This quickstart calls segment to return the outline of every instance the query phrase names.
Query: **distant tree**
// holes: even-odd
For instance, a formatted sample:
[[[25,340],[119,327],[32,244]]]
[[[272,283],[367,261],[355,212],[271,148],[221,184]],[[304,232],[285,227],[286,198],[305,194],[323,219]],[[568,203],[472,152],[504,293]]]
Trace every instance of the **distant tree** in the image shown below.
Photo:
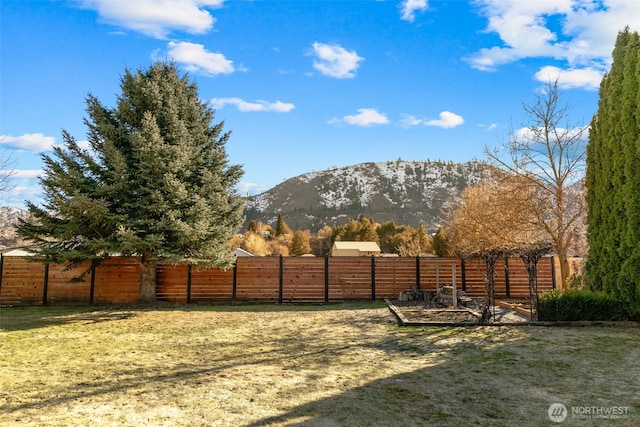
[[[332,240],[335,241],[358,241],[358,227],[356,221],[350,218],[347,223],[342,225],[337,225],[333,227],[333,232]]]
[[[523,109],[531,121],[525,128],[510,133],[508,141],[501,149],[485,150],[491,162],[507,172],[520,176],[523,187],[532,187],[536,190],[530,193],[535,199],[535,203],[524,201],[528,209],[532,209],[540,229],[544,230],[552,242],[560,264],[562,283],[565,287],[570,271],[568,260],[568,251],[573,241],[577,223],[582,220],[585,211],[584,196],[572,188],[584,177],[585,148],[584,137],[587,127],[574,125],[568,122],[569,107],[561,103],[558,82],[549,82],[537,96],[534,104],[524,104]]]
[[[289,251],[289,247],[292,237],[291,233],[290,234],[282,235],[273,239],[271,239],[268,243],[270,250],[269,255],[279,256],[278,255],[286,256],[290,255]]]
[[[598,109],[591,123],[587,155],[586,179],[588,212],[588,239],[589,249],[586,267],[587,284],[594,291],[604,291],[628,302],[640,304],[640,117],[639,113],[640,95],[640,35],[626,28],[618,34],[613,53],[613,60],[610,71],[604,75],[600,88]]]
[[[468,255],[479,254],[489,250],[492,254],[498,250],[505,251],[511,248],[526,246],[532,244],[539,244],[548,240],[546,233],[537,225],[537,218],[534,212],[535,196],[537,190],[536,186],[526,186],[526,181],[517,175],[511,175],[495,170],[495,175],[486,178],[479,184],[465,188],[461,194],[447,203],[445,209],[446,215],[443,221],[443,233],[447,236],[448,252],[454,255]]]
[[[399,228],[392,219],[381,224],[377,227],[376,231],[378,235],[378,240],[380,244],[381,251],[385,253],[391,253],[395,252],[396,248],[392,241],[393,237],[399,232]]]
[[[285,222],[281,214],[279,212],[277,219],[275,230],[275,237],[282,236],[287,234],[291,235],[292,234],[292,230],[290,228]]]
[[[325,225],[317,232],[315,236],[312,236],[310,240],[310,244],[312,248],[312,254],[319,256],[323,256],[329,254],[331,250],[332,240],[332,235],[333,229],[329,226]]]
[[[376,225],[374,220],[363,215],[360,215],[357,222],[351,218],[346,224],[333,227],[333,241],[337,240],[346,241],[370,241],[378,243],[379,239],[378,234],[376,231]]]
[[[432,243],[424,223],[421,222],[417,230],[416,234],[416,238],[418,242],[420,249],[420,253],[430,253],[432,250]]]
[[[376,231],[376,226],[375,222],[373,218],[369,218],[364,215],[360,215],[358,221],[358,241],[369,242],[378,242],[378,235]]]
[[[254,220],[250,220],[248,225],[247,232],[252,233],[258,233],[256,221]]]
[[[442,227],[439,227],[432,239],[432,249],[434,254],[441,257],[449,256],[449,246],[447,237]]]
[[[1,201],[5,193],[13,188],[13,186],[9,178],[15,174],[15,166],[16,162],[14,158],[8,153],[0,147],[0,201]]]
[[[271,254],[271,249],[268,242],[260,235],[255,233],[249,233],[245,235],[242,247],[243,249],[252,254],[258,256],[265,256]]]
[[[289,245],[289,254],[292,256],[298,256],[311,253],[310,239],[310,235],[309,231],[299,230],[295,232]]]
[[[89,150],[83,149],[69,133],[63,131],[64,147],[55,147],[53,156],[43,155],[45,174],[40,181],[45,195],[43,207],[32,203],[27,204],[32,219],[19,225],[19,232],[23,237],[38,244],[42,261],[75,264],[90,258],[96,262],[112,254],[141,257],[142,268],[140,294],[141,300],[155,300],[157,262],[182,263],[223,267],[231,266],[232,260],[229,240],[242,224],[243,202],[234,189],[243,172],[240,166],[228,164],[225,146],[230,134],[223,132],[223,123],[213,124],[214,112],[207,104],[199,99],[197,86],[186,76],[181,76],[173,63],[158,62],[146,69],[133,72],[126,70],[120,81],[121,92],[116,108],[105,107],[92,94],[87,97],[87,119]]]

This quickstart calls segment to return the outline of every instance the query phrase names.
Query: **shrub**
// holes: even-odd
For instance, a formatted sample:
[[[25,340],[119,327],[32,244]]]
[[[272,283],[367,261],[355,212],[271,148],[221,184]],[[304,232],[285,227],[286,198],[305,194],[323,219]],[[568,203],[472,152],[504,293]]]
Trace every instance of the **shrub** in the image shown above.
[[[597,293],[586,290],[577,290],[572,289],[565,291],[554,290],[545,293],[540,296],[538,304],[538,318],[542,321],[612,321],[625,320],[631,317],[631,311],[626,303],[622,302],[614,297],[604,293]]]

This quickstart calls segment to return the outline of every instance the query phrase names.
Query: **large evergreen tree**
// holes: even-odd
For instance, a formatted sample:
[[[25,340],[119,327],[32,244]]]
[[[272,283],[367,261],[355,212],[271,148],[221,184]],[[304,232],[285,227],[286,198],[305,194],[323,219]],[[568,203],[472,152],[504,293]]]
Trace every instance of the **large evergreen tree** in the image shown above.
[[[610,70],[603,78],[600,89],[598,111],[592,120],[587,151],[587,171],[586,176],[588,215],[588,233],[589,251],[586,269],[588,285],[594,290],[603,290],[630,302],[640,302],[640,212],[640,117],[638,113],[640,106],[640,37],[637,32],[631,33],[627,28],[619,33],[613,52],[613,62]]]
[[[121,79],[121,91],[115,108],[104,107],[92,94],[87,97],[87,119],[89,149],[85,149],[67,132],[63,133],[64,147],[55,147],[53,156],[44,155],[45,174],[41,181],[45,197],[43,206],[26,203],[33,219],[18,226],[20,234],[38,245],[42,259],[49,262],[76,264],[88,259],[98,262],[104,257],[115,254],[141,257],[142,269],[140,295],[142,300],[155,300],[155,274],[157,262],[184,263],[225,267],[231,264],[229,240],[242,224],[243,205],[234,188],[243,172],[240,166],[228,164],[225,146],[230,134],[223,132],[223,123],[213,124],[214,111],[199,99],[197,86],[185,75],[180,75],[174,63],[158,62],[146,69],[131,72],[127,69]]]

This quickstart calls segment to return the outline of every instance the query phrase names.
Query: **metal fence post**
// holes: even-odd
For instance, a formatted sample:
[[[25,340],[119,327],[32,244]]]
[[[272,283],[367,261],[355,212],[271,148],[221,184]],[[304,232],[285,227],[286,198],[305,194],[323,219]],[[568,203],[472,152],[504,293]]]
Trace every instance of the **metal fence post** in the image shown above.
[[[325,254],[324,271],[324,300],[325,304],[329,304],[329,256]]]
[[[281,304],[283,303],[283,257],[281,254],[279,257],[279,280],[278,299],[278,303]]]
[[[96,265],[95,260],[92,260],[91,272],[90,283],[90,294],[89,299],[90,305],[93,305],[94,303],[95,281],[95,275]]]
[[[187,293],[186,300],[187,304],[191,303],[191,295],[192,275],[192,265],[188,263],[187,280]]]
[[[415,282],[417,290],[419,291],[421,287],[421,283],[420,260],[420,256],[416,256],[416,282]]]
[[[504,263],[505,277],[505,288],[506,296],[510,298],[510,283],[509,272],[510,274],[509,267],[509,257],[505,256],[504,260],[505,264]]]
[[[376,276],[375,261],[375,257],[373,254],[371,257],[371,289],[372,301],[376,301]]]
[[[47,304],[48,282],[49,276],[49,263],[45,263],[44,275],[43,292],[43,305],[46,306]]]
[[[232,290],[232,304],[236,304],[237,284],[237,269],[238,259],[236,258],[233,268]]]

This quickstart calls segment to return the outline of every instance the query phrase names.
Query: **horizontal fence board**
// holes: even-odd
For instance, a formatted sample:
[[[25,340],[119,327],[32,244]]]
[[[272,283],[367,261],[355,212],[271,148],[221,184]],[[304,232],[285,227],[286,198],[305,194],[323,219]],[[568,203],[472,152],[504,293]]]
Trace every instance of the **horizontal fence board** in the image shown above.
[[[192,267],[189,287],[189,265],[157,265],[157,299],[179,303],[194,302],[311,302],[316,303],[396,298],[399,292],[411,290],[416,284],[424,291],[435,291],[436,287],[455,283],[459,290],[465,289],[469,296],[482,298],[485,294],[486,268],[484,261],[480,259],[412,257],[239,257],[234,268],[226,269]],[[126,303],[138,301],[140,288],[141,260],[137,258],[114,258],[103,260],[95,269],[94,278],[93,302],[97,304]],[[44,300],[45,266],[19,257],[3,257],[3,266],[0,284],[0,305],[42,305]],[[47,304],[90,304],[91,290],[91,272],[80,281],[70,281],[91,267],[88,261],[72,269],[59,265],[49,265],[46,299]],[[528,274],[522,259],[515,257],[497,260],[495,268],[495,298],[529,298]],[[538,293],[553,289],[553,258],[545,257],[538,263]]]

